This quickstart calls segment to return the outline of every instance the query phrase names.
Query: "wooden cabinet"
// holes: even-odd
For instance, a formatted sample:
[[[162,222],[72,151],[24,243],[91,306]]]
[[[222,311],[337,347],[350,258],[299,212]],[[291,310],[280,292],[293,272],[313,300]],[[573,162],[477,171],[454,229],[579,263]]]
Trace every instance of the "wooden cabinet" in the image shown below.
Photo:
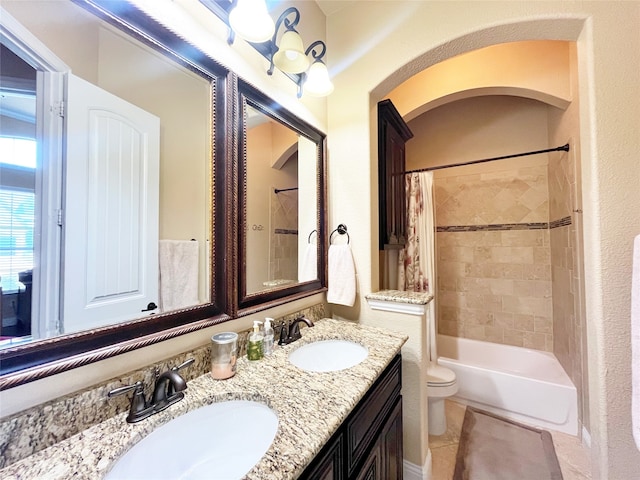
[[[401,358],[398,354],[354,409],[331,439],[301,476],[300,479],[319,480],[402,480],[403,453],[402,446],[402,398],[400,394],[401,386]]]
[[[413,134],[390,100],[384,100],[378,103],[378,176],[379,214],[379,249],[384,251],[385,245],[403,245],[406,238],[406,205],[405,182],[405,143],[412,138]]]

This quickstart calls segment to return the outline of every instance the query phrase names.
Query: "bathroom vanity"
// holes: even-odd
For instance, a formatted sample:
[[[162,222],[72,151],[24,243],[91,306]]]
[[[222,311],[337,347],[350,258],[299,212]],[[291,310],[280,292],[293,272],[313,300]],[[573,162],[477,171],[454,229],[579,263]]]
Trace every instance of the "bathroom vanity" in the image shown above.
[[[400,350],[408,337],[401,333],[333,319],[323,319],[316,322],[314,327],[302,329],[302,339],[291,344],[277,348],[273,355],[259,361],[250,362],[244,357],[239,359],[237,375],[227,380],[214,380],[208,372],[188,382],[184,399],[161,412],[136,424],[125,422],[126,412],[120,413],[79,433],[18,461],[0,470],[0,477],[4,479],[26,479],[39,478],[58,479],[75,478],[102,479],[131,448],[157,428],[184,414],[214,403],[236,400],[247,400],[264,404],[278,416],[277,432],[266,452],[243,478],[259,480],[298,479],[387,479],[402,478],[402,411]],[[360,363],[343,370],[322,372],[303,370],[289,362],[290,353],[308,344],[327,340],[347,340],[367,348],[367,356]],[[237,442],[237,454],[242,454],[251,431],[229,429],[234,435],[220,435],[226,443]]]
[[[401,356],[397,355],[319,454],[315,458],[300,478],[305,479],[354,479],[387,480],[402,479],[402,409],[401,386]]]

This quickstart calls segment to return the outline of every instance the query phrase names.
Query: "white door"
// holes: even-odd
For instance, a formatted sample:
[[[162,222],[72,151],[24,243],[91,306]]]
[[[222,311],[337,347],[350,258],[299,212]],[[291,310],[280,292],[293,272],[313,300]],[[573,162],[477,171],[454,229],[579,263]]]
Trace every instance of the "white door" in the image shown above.
[[[146,309],[151,302],[158,304],[159,127],[159,118],[73,75],[69,75],[68,85],[66,178],[65,191],[62,326],[64,334],[141,317],[152,313]]]

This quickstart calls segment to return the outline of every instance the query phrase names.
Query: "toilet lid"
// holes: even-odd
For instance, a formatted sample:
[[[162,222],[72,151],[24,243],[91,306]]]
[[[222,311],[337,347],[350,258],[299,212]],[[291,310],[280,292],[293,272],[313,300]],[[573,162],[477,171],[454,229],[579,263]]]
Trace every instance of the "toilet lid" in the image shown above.
[[[427,370],[427,385],[432,386],[446,386],[454,384],[456,381],[456,375],[452,370],[442,366],[434,364],[430,364]]]

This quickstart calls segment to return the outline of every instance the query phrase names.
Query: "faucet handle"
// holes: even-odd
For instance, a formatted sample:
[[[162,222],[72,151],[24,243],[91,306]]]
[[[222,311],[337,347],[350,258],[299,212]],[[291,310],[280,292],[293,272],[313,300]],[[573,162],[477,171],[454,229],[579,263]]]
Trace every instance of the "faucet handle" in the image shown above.
[[[279,336],[278,345],[285,345],[289,343],[288,341],[289,333],[289,324],[285,322],[280,323],[282,324],[276,326],[274,330],[279,330]]]
[[[139,381],[134,384],[117,388],[108,392],[107,396],[110,398],[121,395],[133,390],[134,392],[131,401],[129,413],[126,419],[128,423],[134,423],[150,416],[152,412],[152,408],[148,408],[144,392],[144,385],[142,381]]]
[[[176,371],[180,370],[188,366],[189,366],[195,362],[195,359],[193,358],[189,358],[191,359],[188,359],[180,365],[172,367],[171,370]]]
[[[136,384],[120,387],[112,390],[108,392],[107,396],[110,398],[124,394],[132,390],[137,389],[141,389],[142,385],[142,384],[141,380],[135,383]]]

